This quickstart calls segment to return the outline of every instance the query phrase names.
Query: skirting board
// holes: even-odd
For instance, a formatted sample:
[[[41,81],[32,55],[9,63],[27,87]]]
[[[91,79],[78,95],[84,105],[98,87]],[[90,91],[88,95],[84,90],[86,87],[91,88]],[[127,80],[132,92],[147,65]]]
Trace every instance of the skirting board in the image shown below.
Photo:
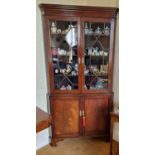
[[[47,145],[51,142],[49,137],[50,135],[49,131],[52,129],[49,128],[47,129],[46,129],[36,134],[36,150],[37,150],[45,146],[46,145]]]

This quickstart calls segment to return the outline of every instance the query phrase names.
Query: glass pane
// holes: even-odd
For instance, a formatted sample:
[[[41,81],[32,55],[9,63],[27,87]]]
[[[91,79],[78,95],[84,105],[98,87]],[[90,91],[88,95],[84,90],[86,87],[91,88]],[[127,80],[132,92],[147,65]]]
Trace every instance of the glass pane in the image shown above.
[[[78,60],[77,41],[77,22],[63,21],[50,21],[51,35],[51,52],[53,65],[54,77],[54,88],[57,90],[74,90],[78,89]]]
[[[85,79],[85,84],[84,88],[88,90],[101,89],[107,89],[108,87],[108,68],[109,58],[110,38],[110,23],[101,23],[85,22],[84,25],[84,36],[85,40],[84,63],[85,67],[84,71]]]

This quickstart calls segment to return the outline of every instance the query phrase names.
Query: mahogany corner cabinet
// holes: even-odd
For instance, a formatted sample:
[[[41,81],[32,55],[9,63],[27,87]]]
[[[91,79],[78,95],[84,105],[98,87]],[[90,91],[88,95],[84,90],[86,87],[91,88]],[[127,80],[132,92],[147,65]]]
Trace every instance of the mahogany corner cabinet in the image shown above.
[[[53,124],[52,125],[52,143],[55,144],[58,140],[70,137],[87,136],[102,136],[106,138],[110,138],[110,111],[112,111],[113,105],[113,94],[112,90],[113,68],[114,48],[115,36],[115,30],[116,16],[119,8],[101,7],[93,7],[64,5],[40,4],[42,16],[44,35],[46,62],[49,92],[50,106]]]

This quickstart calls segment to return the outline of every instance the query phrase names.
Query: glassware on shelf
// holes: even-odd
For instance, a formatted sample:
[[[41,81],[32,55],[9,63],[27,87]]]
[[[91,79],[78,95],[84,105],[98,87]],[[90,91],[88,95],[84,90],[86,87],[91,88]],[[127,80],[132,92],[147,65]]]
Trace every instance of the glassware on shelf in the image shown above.
[[[70,52],[68,51],[66,51],[66,56],[69,56],[70,54]]]
[[[62,34],[66,34],[67,31],[66,30],[62,30],[61,33]]]
[[[93,53],[91,54],[95,55],[98,55],[98,50],[99,48],[98,47],[94,47],[93,49]]]
[[[97,65],[91,65],[89,71],[92,75],[93,74],[96,72],[98,72],[98,70]]]
[[[60,72],[60,73],[65,74],[66,70],[67,69],[62,69],[61,67]]]
[[[94,66],[93,70],[92,71],[93,75],[98,75],[99,73],[99,68],[98,70],[97,66]]]
[[[96,36],[97,35],[101,33],[102,33],[101,28],[98,26],[95,31]]]
[[[88,47],[88,55],[92,55],[99,56],[104,54],[104,51],[100,50],[102,51],[99,51],[99,47],[93,47],[95,48],[91,47]],[[86,48],[86,50],[87,50],[87,49]]]
[[[67,51],[66,53],[66,50],[58,48],[58,54],[61,55],[66,55]]]
[[[61,34],[61,29],[57,29],[57,33],[60,34]]]
[[[89,35],[92,35],[93,33],[93,29],[91,27],[88,32]]]
[[[103,56],[104,52],[102,49],[100,52],[99,50],[99,55],[102,56]]]
[[[87,69],[85,64],[84,70],[84,74],[87,75],[88,75],[89,71],[88,67]]]
[[[110,29],[107,25],[104,30],[104,35],[109,36],[110,34]]]
[[[57,31],[56,23],[54,22],[52,22],[51,27],[51,33],[56,33]]]
[[[108,52],[105,52],[104,50],[104,54],[103,52],[104,56],[108,56]]]
[[[66,87],[67,90],[71,90],[72,89],[71,85],[68,84]]]
[[[72,71],[72,66],[69,64],[67,64],[66,67],[66,72],[69,73]]]
[[[78,65],[77,62],[74,66],[75,71],[78,72]]]
[[[90,33],[89,32],[88,25],[89,24],[85,23],[84,32],[86,34]]]
[[[84,72],[85,75],[88,75],[89,71],[87,68]]]
[[[66,90],[66,88],[63,84],[61,88],[60,86],[60,90]]]
[[[57,68],[55,68],[54,71],[55,74],[58,74],[59,73],[59,69]]]
[[[72,76],[76,76],[77,74],[77,72],[76,71],[72,71],[71,74]]]
[[[88,47],[88,55],[92,55],[93,51],[93,48],[92,47]]]
[[[52,53],[53,57],[54,56],[58,55],[58,48],[54,47],[53,46]]]
[[[104,87],[103,82],[104,82],[102,78],[97,78],[97,82],[95,88],[96,89],[103,89]]]
[[[53,56],[53,60],[52,58],[53,62],[58,62],[58,58],[54,58]]]
[[[108,73],[108,64],[106,65],[100,65],[100,73],[103,74],[103,75]]]

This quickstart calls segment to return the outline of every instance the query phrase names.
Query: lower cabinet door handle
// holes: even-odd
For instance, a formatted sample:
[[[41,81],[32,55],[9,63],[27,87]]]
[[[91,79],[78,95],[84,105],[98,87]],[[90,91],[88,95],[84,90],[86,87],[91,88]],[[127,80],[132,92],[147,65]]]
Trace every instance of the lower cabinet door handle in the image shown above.
[[[80,117],[82,117],[82,111],[80,109]]]
[[[83,127],[85,127],[86,123],[86,119],[84,115],[82,121]]]

